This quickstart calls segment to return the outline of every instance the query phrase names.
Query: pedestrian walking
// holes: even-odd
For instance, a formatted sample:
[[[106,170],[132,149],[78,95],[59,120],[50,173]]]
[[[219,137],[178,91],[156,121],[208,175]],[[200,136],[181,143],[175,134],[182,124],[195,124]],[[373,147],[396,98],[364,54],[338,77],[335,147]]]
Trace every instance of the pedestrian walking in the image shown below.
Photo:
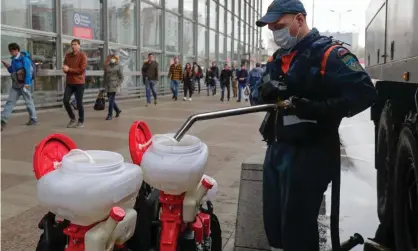
[[[198,94],[200,94],[201,88],[201,84],[200,82],[203,77],[203,71],[200,65],[199,65],[195,62],[193,62],[193,85],[198,87],[197,88]],[[196,88],[193,89],[196,90]]]
[[[158,62],[155,61],[153,53],[149,53],[148,56],[148,60],[143,64],[142,71],[143,78],[144,84],[146,88],[146,106],[147,106],[152,103],[151,102],[151,91],[154,98],[154,103],[156,106],[157,102],[157,97],[156,86],[158,85],[159,77],[159,66]]]
[[[183,78],[182,83],[183,81],[184,96],[183,100],[185,100],[192,101],[193,87],[193,71],[190,63],[187,63],[183,72]],[[189,98],[187,98],[187,94],[189,94]]]
[[[229,102],[230,98],[230,90],[232,79],[232,72],[229,68],[229,65],[225,63],[224,68],[221,72],[220,77],[221,96],[220,100],[223,102],[224,100],[224,96],[225,88],[227,91],[227,99]]]
[[[80,50],[80,40],[76,39],[72,39],[71,44],[72,52],[68,53],[65,57],[63,68],[62,67],[63,71],[66,75],[66,83],[63,100],[64,106],[70,118],[70,123],[66,126],[69,128],[80,128],[84,127],[84,114],[83,99],[85,87],[85,71],[87,67],[87,58],[85,54]],[[70,103],[70,98],[74,92],[75,96],[79,118],[77,124],[76,119]]]
[[[118,57],[116,55],[112,55],[109,63],[106,67],[104,76],[105,92],[107,92],[108,100],[108,114],[105,120],[112,120],[113,116],[113,109],[116,113],[116,117],[120,117],[121,111],[117,105],[115,100],[116,98],[116,94],[120,92],[121,88],[124,78],[123,71],[123,67],[119,63]]]
[[[179,63],[179,59],[180,58],[176,57],[174,58],[174,62],[170,67],[168,76],[171,80],[171,90],[173,94],[172,100],[176,100],[178,99],[178,87],[180,83],[182,80],[182,67]]]
[[[32,95],[30,90],[32,86],[34,79],[36,68],[30,56],[30,53],[26,52],[20,51],[20,46],[15,43],[11,43],[8,45],[8,49],[11,56],[11,64],[1,61],[11,75],[12,81],[12,87],[10,88],[8,98],[3,110],[1,113],[1,130],[4,129],[13,110],[20,96],[22,96],[25,102],[26,107],[29,114],[29,121],[25,124],[29,126],[37,124],[37,118],[36,111]]]
[[[211,69],[212,68],[208,68],[206,73],[205,84],[206,82],[207,92],[207,96],[210,96],[210,91],[214,97],[215,93],[214,87],[216,84],[215,77]]]
[[[246,85],[247,85],[248,77],[249,76],[245,64],[242,64],[241,66],[241,70],[237,72],[238,86],[238,98],[237,102],[241,102],[241,99],[243,95],[243,91]],[[247,101],[246,99],[245,101]]]
[[[216,89],[219,82],[220,72],[219,73],[219,68],[216,64],[216,62],[212,62],[212,65],[211,70],[213,74],[214,79],[213,92],[214,94],[212,95],[216,95]]]
[[[232,83],[233,97],[236,98],[237,98],[238,82],[237,78],[237,74],[239,70],[238,68],[237,70],[235,63],[233,63],[231,68],[232,76]]]

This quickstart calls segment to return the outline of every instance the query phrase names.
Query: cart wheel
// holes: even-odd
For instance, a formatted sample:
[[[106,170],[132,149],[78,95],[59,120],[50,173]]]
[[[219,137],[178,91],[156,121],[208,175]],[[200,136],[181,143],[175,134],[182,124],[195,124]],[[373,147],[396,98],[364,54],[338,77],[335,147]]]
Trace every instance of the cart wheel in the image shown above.
[[[218,218],[215,214],[212,214],[211,217],[211,238],[212,240],[211,251],[221,251],[222,249],[222,240],[221,233],[222,233],[220,224]]]

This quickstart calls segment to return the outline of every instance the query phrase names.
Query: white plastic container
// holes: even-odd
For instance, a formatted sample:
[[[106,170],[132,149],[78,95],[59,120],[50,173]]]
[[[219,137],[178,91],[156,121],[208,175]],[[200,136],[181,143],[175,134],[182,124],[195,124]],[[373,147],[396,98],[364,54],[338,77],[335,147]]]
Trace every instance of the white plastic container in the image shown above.
[[[165,135],[157,135],[152,138],[152,144],[144,154],[142,160],[141,164],[144,174],[144,181],[156,188],[168,194],[178,195],[196,188],[204,173],[208,157],[208,147],[196,137],[189,135],[185,135],[179,143],[173,138],[174,134],[167,134]]]
[[[197,186],[193,191],[189,191],[187,192],[183,201],[183,222],[187,223],[195,221],[196,215],[198,212],[198,210],[202,200],[209,190],[213,187],[214,183],[213,184],[214,179],[208,176],[204,178],[203,178]]]
[[[85,251],[109,251],[113,250],[115,244],[121,245],[126,243],[134,234],[135,230],[137,215],[136,211],[132,209],[125,210],[125,217],[121,220],[111,216],[107,220],[98,224],[87,232],[85,235]],[[109,224],[110,221],[114,224]]]
[[[55,170],[43,176],[37,183],[37,195],[40,205],[48,209],[57,215],[71,221],[71,223],[83,226],[87,226],[107,218],[112,207],[120,205],[138,192],[143,180],[142,171],[140,167],[136,165],[128,163],[124,163],[124,158],[118,153],[107,151],[95,151],[97,150],[85,151],[75,149],[64,156],[61,165]]]

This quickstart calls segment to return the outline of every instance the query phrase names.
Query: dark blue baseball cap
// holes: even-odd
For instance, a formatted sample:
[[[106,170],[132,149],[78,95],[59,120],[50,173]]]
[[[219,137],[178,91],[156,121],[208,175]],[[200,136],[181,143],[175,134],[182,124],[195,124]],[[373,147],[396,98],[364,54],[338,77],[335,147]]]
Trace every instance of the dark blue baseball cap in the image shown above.
[[[300,14],[306,15],[306,11],[301,1],[297,0],[274,0],[270,5],[267,10],[267,13],[259,20],[255,22],[258,27],[262,27],[270,23],[273,23],[279,20],[283,15],[288,14],[297,14],[302,13]]]

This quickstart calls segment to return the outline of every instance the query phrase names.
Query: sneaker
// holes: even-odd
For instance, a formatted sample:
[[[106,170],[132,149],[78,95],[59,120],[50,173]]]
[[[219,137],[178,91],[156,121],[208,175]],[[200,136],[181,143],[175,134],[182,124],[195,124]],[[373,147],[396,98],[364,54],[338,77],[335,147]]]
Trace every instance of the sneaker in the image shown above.
[[[117,112],[116,111],[116,116],[114,117],[118,118],[122,112],[121,110]]]
[[[176,102],[178,100],[177,96],[175,96],[174,99]]]
[[[192,101],[192,98],[189,98],[188,101]]]
[[[67,126],[67,128],[75,128],[76,127],[76,123],[75,119],[71,119]]]
[[[154,99],[154,105],[157,105],[157,101],[158,100]]]
[[[187,98],[185,97],[184,96],[183,101],[187,101]]]
[[[6,126],[6,123],[2,121],[1,122],[1,131],[3,131]]]
[[[76,128],[84,128],[84,123],[82,122],[78,122],[76,126]]]
[[[146,103],[145,107],[148,107],[149,103]]]
[[[37,123],[37,121],[32,119],[31,119],[25,124],[28,126],[36,125]]]
[[[222,103],[224,101],[222,97],[220,100]]]
[[[172,97],[172,101],[173,100],[176,98],[174,94]]]
[[[106,120],[112,120],[112,116],[110,115],[109,114],[106,118]]]

